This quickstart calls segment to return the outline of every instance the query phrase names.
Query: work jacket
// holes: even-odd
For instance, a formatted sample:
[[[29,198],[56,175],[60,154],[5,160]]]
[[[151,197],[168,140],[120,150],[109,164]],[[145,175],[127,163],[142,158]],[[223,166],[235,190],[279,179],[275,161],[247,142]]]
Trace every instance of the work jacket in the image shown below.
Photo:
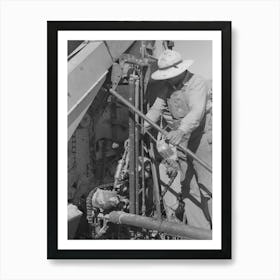
[[[155,122],[159,120],[161,116],[165,119],[172,129],[179,129],[185,132],[185,138],[189,139],[192,133],[196,130],[203,131],[205,127],[205,116],[211,105],[209,105],[210,101],[208,94],[209,90],[209,86],[206,80],[202,77],[195,74],[187,73],[186,77],[178,89],[163,95],[159,94],[154,103],[147,114],[148,118]]]

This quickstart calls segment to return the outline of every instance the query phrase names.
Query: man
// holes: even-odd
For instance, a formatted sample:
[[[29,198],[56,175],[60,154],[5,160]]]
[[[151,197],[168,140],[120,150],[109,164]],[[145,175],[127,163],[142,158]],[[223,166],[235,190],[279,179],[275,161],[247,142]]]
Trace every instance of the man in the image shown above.
[[[147,114],[148,118],[155,122],[163,117],[171,130],[166,137],[170,144],[176,145],[180,144],[189,149],[211,166],[212,164],[212,152],[211,115],[208,96],[209,88],[206,80],[199,76],[186,70],[192,65],[193,61],[189,60],[182,60],[181,56],[178,52],[170,50],[165,50],[160,56],[158,60],[158,70],[152,74],[152,79],[165,81],[165,89],[157,94],[157,98]],[[179,179],[175,180],[171,186],[172,190],[166,193],[164,197],[164,202],[167,208],[172,209],[174,213],[179,206],[179,200],[176,194],[181,193],[181,197],[184,202],[184,206],[186,222],[190,225],[208,229],[212,227],[211,220],[212,205],[211,201],[212,179],[211,174],[202,166],[194,160],[178,152],[178,159],[180,170]],[[160,179],[165,185],[168,180],[168,176],[160,166]],[[145,122],[145,127],[148,128],[149,124]]]

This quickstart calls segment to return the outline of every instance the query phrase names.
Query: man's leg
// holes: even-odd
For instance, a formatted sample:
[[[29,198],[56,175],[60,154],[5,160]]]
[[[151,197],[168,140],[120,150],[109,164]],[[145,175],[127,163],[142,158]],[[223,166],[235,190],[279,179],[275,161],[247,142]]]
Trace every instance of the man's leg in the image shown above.
[[[207,201],[208,205],[208,210],[211,218],[212,216],[212,199],[206,189],[208,189],[211,193],[212,191],[212,174],[208,171],[202,166],[194,160],[193,163],[194,168],[197,176],[197,181],[200,187],[200,190],[202,194],[205,199],[203,200]],[[202,138],[199,146],[196,152],[196,155],[200,158],[204,160],[208,165],[212,166],[212,145],[210,132],[204,134]]]
[[[187,220],[187,224],[191,226],[207,229],[210,229],[210,224],[206,217],[201,204],[201,193],[192,169],[188,167],[188,163],[184,160],[180,160],[181,176],[182,193],[184,198],[185,208],[185,213]]]
[[[175,215],[175,211],[179,204],[177,197],[178,195],[181,191],[180,174],[178,173],[176,177],[170,186],[168,188],[167,186],[170,180],[169,176],[167,174],[167,170],[166,166],[162,163],[160,163],[159,168],[160,182],[162,191],[165,191],[167,187],[167,190],[163,197],[164,208],[165,208],[167,219],[171,221],[176,219]]]

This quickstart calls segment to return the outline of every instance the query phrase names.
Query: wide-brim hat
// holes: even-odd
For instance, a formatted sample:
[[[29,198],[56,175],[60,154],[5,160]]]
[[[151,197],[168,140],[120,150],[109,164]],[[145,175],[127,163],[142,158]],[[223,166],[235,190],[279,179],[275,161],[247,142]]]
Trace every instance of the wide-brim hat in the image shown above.
[[[185,71],[192,65],[194,61],[192,60],[183,60],[181,56],[178,52],[171,50],[168,49],[163,52],[159,57],[158,62],[158,70],[155,71],[151,76],[153,80],[162,80],[169,79],[175,77],[179,75]]]

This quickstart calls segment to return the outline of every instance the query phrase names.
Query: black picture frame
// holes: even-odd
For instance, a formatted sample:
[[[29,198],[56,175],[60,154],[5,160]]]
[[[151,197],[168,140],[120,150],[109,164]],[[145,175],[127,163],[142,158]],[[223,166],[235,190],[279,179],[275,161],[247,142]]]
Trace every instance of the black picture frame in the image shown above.
[[[173,22],[164,21],[158,22],[155,21],[131,22],[75,21],[47,21],[47,90],[48,94],[47,101],[47,139],[48,161],[47,165],[48,179],[47,203],[48,207],[47,212],[47,258],[50,259],[231,259],[231,152],[231,21],[195,21]],[[222,35],[222,142],[222,224],[221,226],[222,246],[221,250],[73,250],[59,250],[57,233],[58,227],[58,197],[57,193],[58,189],[58,108],[58,31],[63,30],[220,30]]]

